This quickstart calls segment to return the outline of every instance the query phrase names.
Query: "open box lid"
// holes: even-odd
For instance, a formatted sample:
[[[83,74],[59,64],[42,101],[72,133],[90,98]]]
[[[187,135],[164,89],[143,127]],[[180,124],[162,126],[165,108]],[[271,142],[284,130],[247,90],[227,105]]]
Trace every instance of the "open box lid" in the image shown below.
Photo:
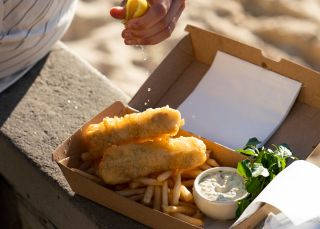
[[[142,111],[150,107],[158,107],[166,105],[176,108],[183,102],[196,87],[211,65],[218,51],[226,53],[239,58],[252,64],[257,65],[302,83],[302,88],[298,98],[289,114],[285,120],[268,142],[275,144],[287,143],[298,158],[305,159],[320,142],[320,74],[312,70],[283,59],[278,62],[274,61],[263,56],[261,50],[252,47],[214,33],[210,32],[188,25],[185,30],[190,33],[185,36],[162,62],[138,91],[129,104],[132,107]]]

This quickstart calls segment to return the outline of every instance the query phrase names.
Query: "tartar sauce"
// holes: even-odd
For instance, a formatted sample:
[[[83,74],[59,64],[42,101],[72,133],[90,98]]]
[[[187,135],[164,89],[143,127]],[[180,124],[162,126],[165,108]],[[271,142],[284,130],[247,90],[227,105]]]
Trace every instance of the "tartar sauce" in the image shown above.
[[[230,171],[222,171],[220,170],[215,173],[210,174],[202,178],[199,183],[200,191],[209,201],[225,201],[236,200],[244,196],[247,192],[244,185],[243,180],[236,172]]]

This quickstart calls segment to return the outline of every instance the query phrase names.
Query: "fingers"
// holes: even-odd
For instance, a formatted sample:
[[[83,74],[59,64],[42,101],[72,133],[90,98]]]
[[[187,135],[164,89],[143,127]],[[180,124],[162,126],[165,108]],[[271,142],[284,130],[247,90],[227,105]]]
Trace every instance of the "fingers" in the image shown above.
[[[180,9],[182,13],[183,8],[182,10],[181,8],[181,4],[179,4],[179,1],[174,1],[171,6],[170,9],[170,10],[164,18],[163,16],[163,19],[156,22],[156,25],[151,26],[144,29],[138,30],[132,30],[132,36],[139,38],[148,37],[149,37],[157,33],[158,33],[166,28],[174,21],[176,16],[179,12]]]
[[[147,30],[132,31],[130,35],[127,37],[125,36],[127,31],[126,29],[122,34],[125,39],[125,44],[130,45],[152,45],[157,44],[166,39],[170,37],[172,32],[174,29],[178,20],[182,13],[184,8],[184,4],[179,6],[181,7],[176,11],[175,6],[174,6],[172,11],[169,12],[168,17],[167,17],[163,20],[151,28]]]
[[[175,0],[171,1],[165,0],[155,0],[152,4],[148,12],[143,16],[139,18],[133,19],[128,22],[127,27],[123,32],[122,35],[125,41],[125,44],[132,45],[149,45],[156,44],[162,41],[171,36],[171,34],[175,27],[176,23],[184,9],[185,5],[183,0]]]
[[[175,27],[175,25],[173,21],[170,25],[158,33],[152,36],[144,38],[134,38],[130,40],[131,39],[125,39],[125,44],[130,45],[152,45],[157,44],[166,39],[170,37],[174,27]]]
[[[171,4],[171,0],[160,0],[156,1],[149,1],[151,6],[150,5],[150,9],[146,12],[144,16],[137,18],[129,20],[127,24],[127,27],[135,30],[147,29],[154,25],[160,21],[166,16],[169,11]]]
[[[125,18],[125,8],[120,6],[116,6],[118,7],[114,7],[110,9],[110,15],[116,19],[120,19],[120,20]]]

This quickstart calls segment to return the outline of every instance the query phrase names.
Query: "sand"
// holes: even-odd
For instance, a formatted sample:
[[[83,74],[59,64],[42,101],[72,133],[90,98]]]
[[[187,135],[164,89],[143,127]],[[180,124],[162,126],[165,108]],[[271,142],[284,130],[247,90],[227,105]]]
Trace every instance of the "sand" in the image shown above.
[[[316,70],[320,70],[320,0],[191,0],[186,2],[186,7],[171,37],[162,43],[152,46],[128,46],[124,44],[121,35],[123,24],[109,16],[109,10],[111,6],[118,5],[121,1],[95,0],[80,0],[77,9],[75,17],[63,40],[71,49],[89,62],[105,75],[126,93],[132,97],[154,69],[185,34],[184,28],[188,23],[205,29],[223,34],[240,41],[262,49],[264,54],[276,60],[283,58],[292,60]]]

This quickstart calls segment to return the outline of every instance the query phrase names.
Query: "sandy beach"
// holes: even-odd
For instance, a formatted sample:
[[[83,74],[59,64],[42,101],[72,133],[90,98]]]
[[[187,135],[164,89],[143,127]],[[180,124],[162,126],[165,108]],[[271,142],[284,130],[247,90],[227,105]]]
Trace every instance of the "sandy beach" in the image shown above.
[[[211,1],[205,0],[187,1],[185,9],[171,37],[158,45],[150,46],[128,46],[124,44],[121,35],[123,24],[109,16],[109,9],[114,5],[119,5],[121,1],[80,0],[77,9],[74,19],[63,40],[71,49],[94,66],[131,97],[138,89],[150,74],[167,54],[185,34],[184,28],[188,24],[194,25],[204,29],[220,33],[232,38],[262,49],[264,54],[276,60],[283,58],[291,60],[320,71],[320,0],[217,0]]]

